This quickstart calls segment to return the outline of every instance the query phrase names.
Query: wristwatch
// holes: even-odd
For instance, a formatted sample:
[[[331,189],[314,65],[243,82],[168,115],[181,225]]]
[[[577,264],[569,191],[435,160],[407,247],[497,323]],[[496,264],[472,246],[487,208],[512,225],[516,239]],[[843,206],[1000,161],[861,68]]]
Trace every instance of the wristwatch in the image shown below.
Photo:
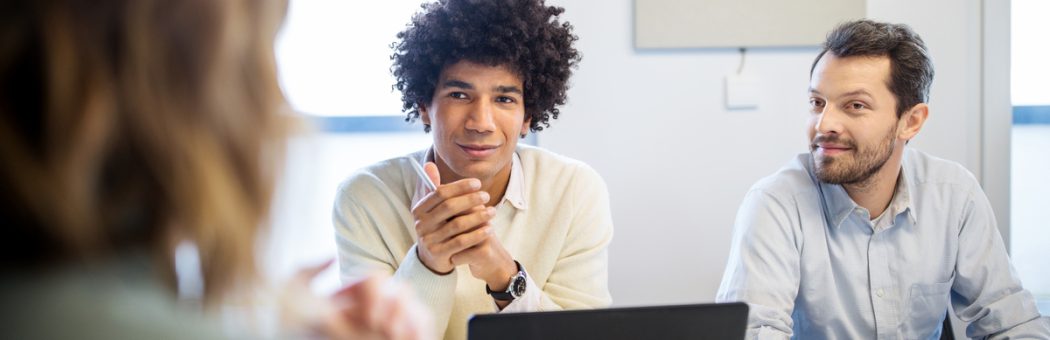
[[[486,292],[494,298],[494,299],[504,301],[512,301],[524,295],[527,288],[527,283],[526,274],[520,263],[515,260],[518,271],[517,273],[510,277],[510,283],[505,291],[493,291],[486,284]]]

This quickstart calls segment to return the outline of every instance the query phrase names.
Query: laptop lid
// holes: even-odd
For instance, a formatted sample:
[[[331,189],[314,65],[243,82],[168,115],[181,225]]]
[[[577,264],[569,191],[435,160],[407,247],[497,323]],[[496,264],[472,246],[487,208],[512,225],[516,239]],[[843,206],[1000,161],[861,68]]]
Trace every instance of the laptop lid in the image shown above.
[[[468,340],[579,339],[601,339],[616,340],[639,339],[691,339],[744,339],[749,307],[744,303],[726,303],[722,304],[699,304],[560,311],[520,313],[483,314],[473,316],[468,323]]]

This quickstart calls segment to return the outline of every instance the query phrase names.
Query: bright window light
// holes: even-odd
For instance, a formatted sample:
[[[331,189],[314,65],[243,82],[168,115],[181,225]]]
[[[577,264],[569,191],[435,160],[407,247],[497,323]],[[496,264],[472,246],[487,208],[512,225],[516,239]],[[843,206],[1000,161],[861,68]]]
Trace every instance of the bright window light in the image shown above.
[[[324,116],[358,116],[401,115],[400,94],[392,88],[394,79],[390,72],[392,50],[389,46],[397,39],[396,34],[405,28],[414,13],[419,11],[423,0],[348,1],[344,0],[292,0],[289,5],[287,17],[276,42],[276,53],[280,83],[292,107],[299,113]]]
[[[1016,106],[1050,105],[1050,91],[1047,90],[1046,81],[1050,76],[1050,44],[1046,44],[1046,35],[1050,30],[1050,22],[1045,17],[1050,11],[1050,1],[1042,0],[1013,0],[1011,4],[1012,25],[1011,30],[1012,39],[1011,68],[1011,83],[1012,103]]]

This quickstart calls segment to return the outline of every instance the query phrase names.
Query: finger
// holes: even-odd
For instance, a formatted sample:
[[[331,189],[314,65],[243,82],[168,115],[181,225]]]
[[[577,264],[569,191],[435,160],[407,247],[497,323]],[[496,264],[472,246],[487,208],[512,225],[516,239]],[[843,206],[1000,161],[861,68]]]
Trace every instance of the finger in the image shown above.
[[[438,168],[435,163],[431,162],[424,163],[424,170],[432,182],[436,186],[441,186],[441,181],[440,174]]]
[[[311,266],[307,266],[298,270],[295,275],[296,279],[307,281],[307,282],[312,280],[321,273],[330,267],[334,263],[335,259],[333,258],[329,258],[322,262]]]
[[[386,311],[384,318],[385,322],[381,332],[385,339],[397,340],[402,339],[411,340],[420,339],[416,334],[420,332],[419,327],[426,320],[422,319],[417,319],[415,313],[419,312],[413,308],[419,308],[412,304],[411,292],[406,287],[391,281],[385,288],[386,298],[384,302],[389,306]]]
[[[491,207],[478,206],[471,209],[471,213],[458,216],[453,218],[438,229],[432,232],[432,239],[438,242],[444,242],[458,235],[472,230],[490,221],[495,215],[496,209]]]
[[[451,198],[443,202],[435,207],[428,213],[429,217],[435,220],[447,222],[453,218],[461,215],[468,214],[476,207],[484,204],[488,201],[490,197],[489,193],[482,191],[478,191],[457,197]]]
[[[381,279],[375,276],[369,276],[363,280],[347,286],[341,289],[334,294],[335,300],[345,319],[349,321],[356,329],[367,328],[373,324],[373,320],[380,317],[375,315],[380,296]]]
[[[461,215],[469,214],[472,209],[487,202],[489,198],[489,193],[482,191],[477,191],[460,196],[451,198],[444,201],[428,213],[423,213],[416,217],[416,230],[418,235],[426,235],[440,229],[454,218]]]
[[[404,302],[398,298],[397,292],[392,292],[384,299],[385,311],[383,317],[384,323],[380,329],[385,338],[390,339],[403,339],[406,325],[404,319],[407,318],[406,312],[404,309]]]
[[[491,236],[491,226],[487,223],[471,231],[459,234],[448,241],[439,245],[439,247],[444,254],[452,254],[448,256],[452,263],[457,266],[468,262],[456,261],[461,256],[461,252],[485,242]]]
[[[468,178],[439,186],[435,191],[428,194],[413,207],[413,214],[418,218],[420,213],[428,213],[437,206],[446,200],[452,198],[478,191],[481,187],[480,179]]]
[[[480,254],[485,246],[486,242],[484,240],[468,248],[462,250],[456,253],[450,257],[450,261],[457,266],[465,264],[473,264],[478,262],[481,258]]]

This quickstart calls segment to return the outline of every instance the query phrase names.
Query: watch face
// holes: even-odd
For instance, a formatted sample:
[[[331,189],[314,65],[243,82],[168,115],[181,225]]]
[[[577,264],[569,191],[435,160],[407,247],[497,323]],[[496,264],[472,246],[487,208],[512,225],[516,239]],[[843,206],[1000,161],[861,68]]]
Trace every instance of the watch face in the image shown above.
[[[513,289],[512,293],[515,297],[519,297],[525,294],[526,288],[526,278],[522,275],[517,276],[512,284]]]

